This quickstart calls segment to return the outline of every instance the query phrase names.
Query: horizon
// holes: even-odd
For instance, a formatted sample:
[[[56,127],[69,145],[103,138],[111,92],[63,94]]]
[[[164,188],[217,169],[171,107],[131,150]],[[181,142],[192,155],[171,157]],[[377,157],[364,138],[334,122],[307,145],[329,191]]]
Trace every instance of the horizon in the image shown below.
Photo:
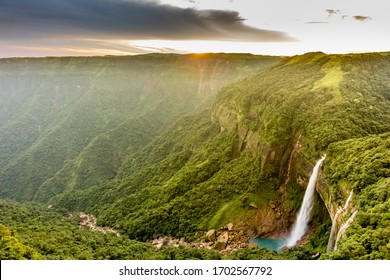
[[[390,25],[390,19],[386,14],[388,4],[385,0],[359,1],[346,0],[340,1],[330,0],[325,3],[319,0],[298,0],[294,2],[282,0],[271,1],[231,0],[147,0],[143,1],[129,0],[39,0],[32,2],[24,0],[0,0],[0,42],[2,46],[0,58],[22,57],[117,56],[156,53],[176,53],[180,54],[199,53],[250,53],[256,55],[290,56],[319,51],[330,54],[385,52],[390,51],[390,39],[385,28]]]
[[[291,55],[270,55],[266,54],[244,53],[239,53],[217,52],[204,52],[194,53],[196,52],[188,53],[164,53],[154,52],[138,54],[124,54],[120,55],[120,54],[114,55],[109,54],[97,55],[70,55],[54,56],[56,55],[50,56],[30,56],[0,57],[0,60],[15,59],[30,59],[30,58],[34,59],[55,58],[102,58],[106,57],[108,58],[112,57],[116,58],[125,57],[141,56],[154,55],[160,55],[164,56],[175,55],[180,55],[184,56],[189,55],[220,55],[224,54],[229,55],[248,55],[270,57],[287,57],[302,56],[311,53],[322,53],[326,55],[356,55],[363,54],[361,55],[368,54],[383,54],[390,53],[390,49],[387,51],[383,51],[361,52],[337,53],[328,53],[321,51],[309,51],[304,53]]]

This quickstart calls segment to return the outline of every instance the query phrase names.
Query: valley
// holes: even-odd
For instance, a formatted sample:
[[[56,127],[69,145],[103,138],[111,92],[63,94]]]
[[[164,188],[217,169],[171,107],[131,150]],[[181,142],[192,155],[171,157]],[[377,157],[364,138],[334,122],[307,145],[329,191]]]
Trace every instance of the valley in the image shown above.
[[[2,259],[295,259],[390,259],[390,53],[377,53],[334,55],[315,52],[291,57],[258,56],[246,54],[215,54],[171,55],[152,54],[128,57],[89,57],[0,59],[0,181],[1,215],[0,220],[2,239],[0,254]],[[326,153],[326,158],[319,169],[308,226],[302,239],[278,253],[248,244],[252,238],[285,239],[290,234],[315,164]],[[98,228],[115,229],[115,232],[102,232],[79,228],[79,212],[95,215]],[[46,235],[48,242],[40,242]]]

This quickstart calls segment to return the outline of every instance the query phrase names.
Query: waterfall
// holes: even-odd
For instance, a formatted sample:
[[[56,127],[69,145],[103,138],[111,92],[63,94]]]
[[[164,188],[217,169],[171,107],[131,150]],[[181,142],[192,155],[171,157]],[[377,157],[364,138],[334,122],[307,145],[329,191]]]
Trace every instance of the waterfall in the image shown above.
[[[337,221],[339,216],[342,211],[341,207],[340,209],[338,209],[333,219],[332,224],[331,231],[328,242],[327,249],[327,253],[328,253],[334,250],[335,241],[336,233]]]
[[[286,242],[286,246],[290,247],[295,245],[298,240],[300,240],[306,231],[310,216],[313,205],[313,200],[315,191],[315,187],[317,180],[319,169],[322,163],[325,159],[325,155],[317,162],[314,168],[304,195],[303,201],[296,220],[290,235]]]
[[[327,249],[327,253],[328,253],[334,250],[336,242],[336,235],[339,233],[336,233],[336,228],[338,227],[339,221],[339,216],[346,211],[352,198],[353,192],[353,190],[352,190],[349,195],[347,199],[343,208],[339,208],[334,216],[332,220],[332,226],[330,236],[328,242]]]
[[[350,217],[341,227],[338,233],[335,241],[334,250],[337,250],[337,244],[338,242],[345,233],[345,232],[353,221],[358,211],[357,209]]]

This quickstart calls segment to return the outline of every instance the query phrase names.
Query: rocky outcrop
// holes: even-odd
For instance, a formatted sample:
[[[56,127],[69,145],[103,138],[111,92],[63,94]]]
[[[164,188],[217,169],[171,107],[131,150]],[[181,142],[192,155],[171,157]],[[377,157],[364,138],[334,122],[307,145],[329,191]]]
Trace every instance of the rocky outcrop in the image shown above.
[[[109,227],[101,227],[97,226],[97,221],[96,217],[90,214],[84,213],[85,212],[80,212],[79,215],[79,219],[78,224],[81,228],[99,232],[106,234],[109,233],[113,233],[117,235],[119,238],[120,234],[117,230]]]
[[[239,228],[245,231],[245,235],[249,238],[259,237],[274,238],[278,238],[286,234],[288,230],[289,225],[293,223],[295,217],[295,213],[287,213],[282,207],[282,205],[277,205],[271,202],[269,207],[256,209],[254,213],[251,218],[247,219],[243,225]]]
[[[298,176],[303,176],[311,173],[311,170],[303,175],[301,175],[297,167],[301,165],[310,167],[310,163],[302,154],[300,150],[302,145],[303,137],[301,131],[292,131],[290,143],[283,144],[271,144],[266,142],[262,137],[259,131],[250,128],[250,124],[245,120],[246,116],[241,110],[239,106],[232,103],[228,103],[229,108],[222,104],[215,104],[212,114],[212,120],[218,124],[221,132],[228,131],[235,131],[237,135],[235,147],[235,152],[236,156],[247,150],[260,159],[259,172],[264,171],[271,174],[279,179],[280,185],[279,191],[280,195],[280,200],[277,207],[274,202],[270,209],[258,206],[252,203],[250,206],[254,211],[252,217],[240,228],[244,229],[249,237],[279,237],[287,232],[295,217],[295,213],[292,213],[283,206],[283,199],[285,201],[288,184],[294,181]],[[303,189],[307,187],[304,184]]]
[[[225,254],[228,254],[237,250],[241,248],[249,247],[253,244],[249,244],[249,239],[245,232],[241,230],[233,230],[234,226],[231,222],[225,226],[220,229],[221,230],[212,229],[204,233],[200,233],[198,239],[193,242],[189,242],[184,238],[179,239],[165,236],[161,236],[157,237],[150,241],[155,247],[159,249],[164,246],[180,247],[180,246],[196,248],[205,248],[211,250],[215,250]]]
[[[308,183],[309,178],[315,164],[312,160],[308,159],[301,150],[305,140],[301,131],[291,131],[291,137],[292,141],[283,145],[281,144],[269,144],[263,139],[258,131],[250,128],[252,126],[247,122],[250,116],[246,116],[239,106],[233,103],[229,103],[227,108],[225,104],[215,104],[211,119],[220,126],[220,131],[236,131],[237,135],[236,146],[235,152],[238,157],[244,150],[249,150],[254,156],[258,156],[261,161],[260,170],[267,171],[279,178],[281,184],[279,190],[281,197],[287,194],[289,183],[298,183],[304,190]],[[289,226],[293,223],[295,216],[287,211],[281,206],[276,210],[276,205],[271,204],[271,210],[262,208],[257,208],[255,205],[251,206],[256,212],[249,222],[251,222],[243,226],[246,230],[246,235],[252,237],[262,236],[267,237],[272,237],[276,234],[279,235],[286,232]],[[352,198],[348,199],[349,190],[340,190],[344,197],[345,206],[339,204],[340,202],[333,201],[330,190],[324,179],[320,174],[316,188],[332,220],[333,226],[329,247],[333,249],[336,244],[336,238],[341,228],[345,225],[344,221],[348,219],[356,209],[353,205]]]

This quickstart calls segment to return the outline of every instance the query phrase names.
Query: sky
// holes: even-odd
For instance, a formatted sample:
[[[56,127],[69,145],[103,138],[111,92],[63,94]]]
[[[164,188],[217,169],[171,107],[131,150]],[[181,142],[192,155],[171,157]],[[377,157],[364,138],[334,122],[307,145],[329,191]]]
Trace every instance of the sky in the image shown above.
[[[390,17],[388,13],[390,6],[389,0],[206,0],[42,0],[0,0],[0,57],[120,55],[133,55],[153,52],[176,53],[228,52],[273,55],[294,55],[314,51],[321,51],[327,53],[345,53],[390,51]]]

